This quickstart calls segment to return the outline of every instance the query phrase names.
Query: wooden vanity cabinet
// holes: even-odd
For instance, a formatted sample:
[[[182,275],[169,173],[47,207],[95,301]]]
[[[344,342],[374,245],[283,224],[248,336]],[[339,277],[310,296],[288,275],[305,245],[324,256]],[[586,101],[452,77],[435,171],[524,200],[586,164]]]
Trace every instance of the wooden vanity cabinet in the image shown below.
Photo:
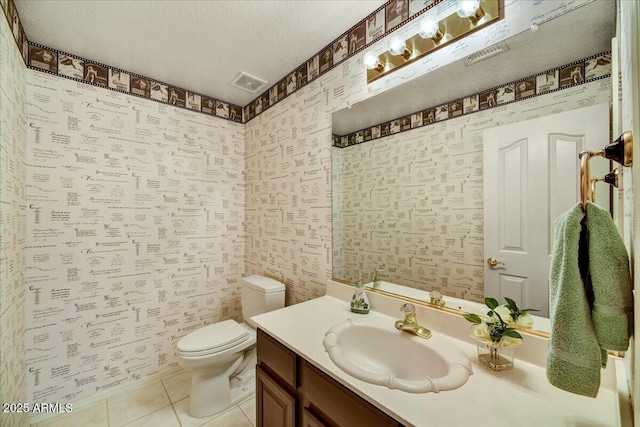
[[[296,417],[298,397],[297,386],[298,382],[297,367],[297,355],[293,352],[259,329],[257,335],[256,397],[256,427],[293,427],[299,425]]]
[[[257,343],[256,392],[256,426],[261,427],[288,427],[292,426],[313,427],[359,427],[363,426],[378,427],[397,427],[402,425],[354,393],[331,378],[319,369],[258,328]]]
[[[286,389],[282,387],[268,374],[258,366],[256,369],[256,410],[257,426],[272,426],[295,427],[296,398],[289,393]]]

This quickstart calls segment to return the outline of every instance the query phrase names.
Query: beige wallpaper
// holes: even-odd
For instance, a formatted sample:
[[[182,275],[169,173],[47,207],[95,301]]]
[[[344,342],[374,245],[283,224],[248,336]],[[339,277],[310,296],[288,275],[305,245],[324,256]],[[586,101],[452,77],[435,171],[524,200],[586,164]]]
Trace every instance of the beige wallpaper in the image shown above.
[[[26,266],[24,249],[26,232],[26,167],[25,163],[26,147],[26,88],[25,75],[26,69],[7,22],[0,11],[0,90],[2,98],[0,106],[0,303],[0,403],[19,403],[28,402],[26,391],[25,347],[23,340],[25,329],[25,278]],[[27,425],[27,414],[15,408],[4,408],[12,411],[0,413],[0,425],[8,427]]]
[[[326,73],[309,77],[306,84],[288,95],[281,101],[265,110],[263,102],[259,113],[255,108],[258,99],[253,102],[255,115],[246,125],[245,138],[247,175],[246,188],[246,221],[248,240],[246,250],[246,274],[269,273],[287,284],[287,304],[304,301],[324,294],[326,281],[332,277],[332,252],[331,147],[332,143],[331,118],[332,113],[423,74],[427,70],[436,69],[477,50],[529,29],[532,23],[542,23],[577,6],[574,2],[551,3],[547,2],[513,2],[505,3],[505,18],[486,36],[470,38],[467,44],[456,49],[448,46],[367,86],[362,61],[363,52],[351,56]],[[405,25],[393,34],[406,35],[416,29],[417,21]],[[373,43],[370,49],[383,51],[388,39],[384,37]],[[457,293],[468,292],[473,288],[470,278],[465,278],[463,287],[455,289]],[[442,11],[454,6],[452,2],[442,2]],[[371,269],[368,265],[362,273],[369,274]],[[251,112],[251,103],[245,110]]]
[[[360,193],[355,201],[345,195],[336,200],[344,206],[342,215],[331,210],[331,112],[346,104],[346,85],[359,70],[346,63],[341,73],[326,80],[322,78],[247,124],[246,138],[247,164],[247,273],[268,272],[287,283],[287,304],[296,303],[324,294],[326,280],[332,277],[332,268],[342,269],[344,276],[356,280],[360,272],[366,280],[374,266],[384,264],[391,254],[389,247],[398,248],[397,263],[387,263],[384,278],[403,277],[419,287],[441,289],[449,294],[476,300],[482,300],[482,195],[481,134],[491,116],[495,122],[507,123],[610,101],[610,79],[604,79],[428,126],[380,140],[336,150],[352,153],[351,157],[342,157],[341,164],[346,171],[354,167],[370,169],[367,186],[353,185],[349,174],[334,173],[334,178],[353,193]],[[342,228],[340,220],[377,224],[374,234],[363,231],[359,236],[369,240],[366,244],[353,236],[338,235],[344,242],[343,254],[332,247],[331,234],[333,227]],[[399,200],[389,200],[383,185],[396,186],[410,179],[415,185]],[[387,216],[386,211],[396,204],[412,204],[414,210],[400,218]],[[402,179],[386,182],[379,174],[386,169],[402,170]],[[409,232],[415,227],[420,228],[420,234],[412,235],[411,241],[396,245],[400,230]],[[422,145],[421,158],[413,160],[408,151],[413,144]],[[452,144],[459,152],[454,156],[442,149]],[[351,85],[350,96],[356,98],[362,94]],[[345,264],[332,265],[333,254]],[[344,214],[349,211],[362,213],[360,218]],[[418,246],[432,248],[427,252],[418,250]],[[391,224],[398,226],[396,230],[387,227]],[[411,262],[419,268],[408,268]],[[457,136],[453,144],[450,135]],[[436,160],[427,160],[431,154]]]
[[[28,402],[72,402],[176,365],[175,343],[193,329],[231,317],[241,318],[239,280],[244,270],[244,164],[243,125],[28,69],[27,220],[27,311],[26,343]]]
[[[246,219],[248,239],[246,249],[246,274],[267,273],[283,281],[287,285],[286,304],[292,304],[324,295],[326,281],[331,278],[332,235],[331,214],[331,121],[330,112],[343,103],[346,77],[341,72],[349,70],[350,60],[333,72],[302,89],[246,124],[245,142],[246,150]]]
[[[483,131],[488,128],[545,116],[595,104],[610,102],[611,84],[608,78],[514,103],[495,109],[475,113],[345,148],[334,148],[334,159],[340,159],[333,167],[334,190],[341,187],[342,210],[334,213],[334,227],[343,245],[334,247],[334,259],[340,259],[334,269],[336,276],[354,281],[364,272],[364,281],[371,281],[370,273],[375,268],[383,268],[381,279],[428,291],[437,290],[446,295],[482,302],[484,298],[483,263]]]

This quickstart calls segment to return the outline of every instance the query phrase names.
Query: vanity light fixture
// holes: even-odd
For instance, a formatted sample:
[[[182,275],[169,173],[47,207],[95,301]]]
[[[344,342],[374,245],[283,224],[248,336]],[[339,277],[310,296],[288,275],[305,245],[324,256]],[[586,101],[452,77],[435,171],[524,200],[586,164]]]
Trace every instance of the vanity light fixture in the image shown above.
[[[428,14],[420,21],[419,26],[419,35],[424,39],[431,39],[436,45],[444,38],[445,34],[440,24],[433,15]]]
[[[405,40],[398,36],[394,36],[390,38],[388,45],[390,55],[401,56],[405,62],[411,59],[412,52],[407,48],[407,44]]]
[[[364,54],[363,61],[364,64],[368,70],[375,70],[381,73],[384,69],[384,66],[380,60],[378,55],[371,51],[369,51]]]
[[[462,18],[467,18],[473,23],[477,22],[486,14],[480,5],[480,0],[458,0],[457,5],[457,15]]]
[[[389,38],[388,50],[379,54],[372,51],[366,53],[362,60],[367,69],[367,83],[370,83],[447,45],[463,38],[475,31],[497,22],[504,17],[504,0],[457,0],[445,8],[451,14],[438,20],[437,8],[428,9],[418,25],[418,33],[406,39],[396,35]]]

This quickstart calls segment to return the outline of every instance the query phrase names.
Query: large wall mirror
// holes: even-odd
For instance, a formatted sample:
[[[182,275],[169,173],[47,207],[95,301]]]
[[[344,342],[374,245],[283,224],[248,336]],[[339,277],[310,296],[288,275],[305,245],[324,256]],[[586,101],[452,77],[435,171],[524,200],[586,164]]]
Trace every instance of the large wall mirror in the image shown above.
[[[594,1],[507,40],[500,48],[502,52],[468,65],[462,59],[333,114],[333,133],[343,146],[333,148],[333,278],[352,283],[360,277],[371,286],[373,269],[378,269],[383,284],[392,292],[427,301],[431,291],[479,306],[485,296],[513,298],[526,308],[539,308],[540,317],[548,317],[548,269],[555,217],[579,201],[579,166],[576,154],[583,149],[601,148],[609,142],[609,105],[611,98],[611,40],[615,35],[615,1]],[[611,209],[615,195],[605,186],[596,188],[597,202]],[[544,168],[527,163],[540,153],[553,156]],[[571,122],[600,124],[583,132],[572,128]],[[606,173],[609,166],[604,160],[593,173]],[[530,269],[527,273],[507,269],[517,264]],[[533,328],[546,330],[549,322],[541,319]],[[496,252],[489,253],[486,245],[496,240]],[[496,265],[488,265],[487,258],[496,258]],[[545,140],[543,150],[534,138]],[[539,255],[531,249],[537,244]]]

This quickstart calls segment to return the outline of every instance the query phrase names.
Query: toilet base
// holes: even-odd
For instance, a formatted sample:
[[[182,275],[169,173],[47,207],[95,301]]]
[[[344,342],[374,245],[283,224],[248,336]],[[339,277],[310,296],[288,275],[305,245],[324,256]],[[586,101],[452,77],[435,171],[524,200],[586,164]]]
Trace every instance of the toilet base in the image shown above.
[[[206,417],[218,414],[250,397],[255,394],[255,365],[248,366],[239,374],[231,378],[220,377],[218,381],[213,382],[209,380],[205,382],[195,381],[192,378],[192,386],[190,399],[189,416],[196,418]]]
[[[235,405],[249,398],[255,394],[255,381],[242,387],[233,388],[231,391],[231,406]]]

